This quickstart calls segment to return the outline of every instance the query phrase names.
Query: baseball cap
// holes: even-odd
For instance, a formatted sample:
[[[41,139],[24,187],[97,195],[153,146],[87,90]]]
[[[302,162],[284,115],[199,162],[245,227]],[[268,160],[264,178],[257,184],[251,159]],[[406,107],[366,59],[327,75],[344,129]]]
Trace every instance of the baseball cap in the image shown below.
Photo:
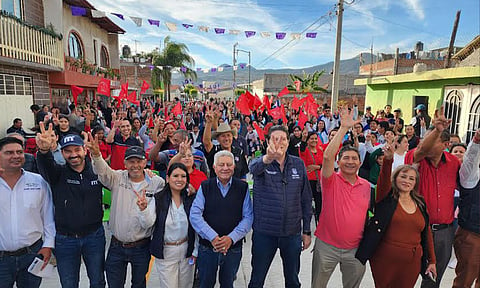
[[[84,146],[84,142],[82,138],[78,135],[74,134],[68,134],[61,139],[60,143],[61,149],[62,149],[68,146]]]
[[[366,110],[371,110],[371,106],[366,106]]]
[[[132,146],[128,148],[127,148],[124,159],[126,160],[132,158],[146,159],[146,156],[144,151],[141,147],[137,146]]]
[[[426,110],[426,106],[424,104],[420,104],[418,105],[413,109],[418,110],[422,110],[422,111]]]
[[[400,108],[398,108],[394,110],[394,112],[398,112],[401,113],[402,112]]]

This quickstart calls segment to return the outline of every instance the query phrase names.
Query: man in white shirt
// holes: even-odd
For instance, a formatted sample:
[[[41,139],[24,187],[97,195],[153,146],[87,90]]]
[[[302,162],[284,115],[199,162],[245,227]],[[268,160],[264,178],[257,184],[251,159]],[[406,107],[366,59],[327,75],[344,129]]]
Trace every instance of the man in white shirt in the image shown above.
[[[25,161],[22,141],[12,137],[6,137],[0,140],[0,287],[13,287],[15,283],[17,288],[38,288],[42,279],[26,271],[35,257],[43,258],[46,264],[50,260],[51,250],[54,246],[55,229],[52,198],[50,188],[40,175],[24,171],[22,167]]]

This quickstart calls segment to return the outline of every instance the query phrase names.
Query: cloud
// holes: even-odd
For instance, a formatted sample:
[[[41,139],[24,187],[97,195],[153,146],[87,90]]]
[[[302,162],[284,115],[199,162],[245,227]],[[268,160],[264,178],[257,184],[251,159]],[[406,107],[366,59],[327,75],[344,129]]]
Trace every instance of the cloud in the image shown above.
[[[416,16],[421,20],[425,19],[425,14],[420,1],[418,0],[403,0],[406,6],[411,9]]]

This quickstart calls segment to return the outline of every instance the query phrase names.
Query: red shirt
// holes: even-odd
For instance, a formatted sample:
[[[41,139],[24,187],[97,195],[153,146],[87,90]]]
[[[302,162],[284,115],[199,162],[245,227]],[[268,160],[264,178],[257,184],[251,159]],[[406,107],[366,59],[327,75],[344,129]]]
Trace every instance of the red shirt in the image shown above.
[[[299,154],[300,158],[304,161],[305,167],[307,167],[310,165],[319,165],[321,166],[323,162],[323,149],[321,145],[317,146],[317,153],[310,153],[310,149],[307,147],[304,152],[300,151],[299,150]],[[307,173],[308,180],[310,180],[314,181],[319,180],[321,176],[320,171],[322,170],[315,170]]]
[[[454,194],[457,184],[458,173],[460,166],[460,162],[456,157],[444,151],[442,157],[436,168],[425,158],[418,163],[418,169],[420,176],[419,190],[418,193],[424,197],[427,205],[427,210],[429,214],[430,224],[449,224],[453,222],[454,218]],[[415,148],[407,152],[405,159],[405,164],[412,164]]]
[[[100,151],[102,155],[102,158],[105,159],[112,153],[111,150],[111,146],[104,141],[99,141],[99,145]]]
[[[203,172],[198,170],[194,167],[194,168],[193,172],[189,174],[190,180],[190,184],[198,191],[199,188],[201,184],[204,180],[207,180],[207,176]]]

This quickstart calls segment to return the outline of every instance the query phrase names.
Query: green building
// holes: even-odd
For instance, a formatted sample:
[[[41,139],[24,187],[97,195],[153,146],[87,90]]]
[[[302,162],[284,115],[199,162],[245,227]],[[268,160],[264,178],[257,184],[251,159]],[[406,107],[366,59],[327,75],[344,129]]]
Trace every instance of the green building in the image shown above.
[[[365,106],[371,106],[374,114],[377,110],[384,109],[384,105],[391,104],[393,109],[401,108],[405,124],[409,124],[411,119],[415,114],[414,107],[419,104],[427,105],[427,111],[432,118],[436,108],[444,105],[446,117],[453,120],[450,129],[451,133],[460,135],[464,141],[469,141],[476,129],[480,128],[480,65],[471,67],[460,67],[411,73],[389,76],[382,76],[357,80],[353,83],[359,86],[366,85],[366,95]]]

